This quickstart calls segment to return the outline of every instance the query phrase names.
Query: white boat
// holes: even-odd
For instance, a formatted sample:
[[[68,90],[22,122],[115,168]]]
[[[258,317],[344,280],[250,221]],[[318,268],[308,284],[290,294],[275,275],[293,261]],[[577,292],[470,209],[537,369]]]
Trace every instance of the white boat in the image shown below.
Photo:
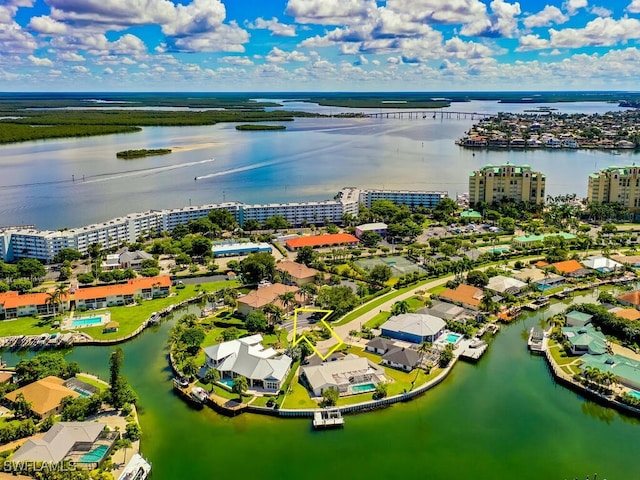
[[[127,464],[121,475],[118,478],[118,480],[144,480],[148,477],[151,470],[151,466],[141,455],[136,453],[133,456]]]
[[[191,397],[199,403],[205,403],[209,398],[209,394],[204,388],[200,387],[194,387],[191,391]]]

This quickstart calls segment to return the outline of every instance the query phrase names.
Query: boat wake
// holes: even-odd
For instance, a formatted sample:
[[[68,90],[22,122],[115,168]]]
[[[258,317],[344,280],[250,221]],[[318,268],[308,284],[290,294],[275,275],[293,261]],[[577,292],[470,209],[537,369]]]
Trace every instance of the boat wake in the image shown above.
[[[114,180],[128,177],[160,173],[165,171],[169,171],[213,162],[216,159],[209,159],[159,167],[154,167],[142,169],[124,171],[122,172],[114,172],[86,177],[84,181],[80,180],[79,183],[86,184],[102,182]]]
[[[196,177],[197,180],[217,177],[256,169],[281,163],[284,161],[275,161],[269,161],[261,162],[251,165],[240,167],[234,168]]]

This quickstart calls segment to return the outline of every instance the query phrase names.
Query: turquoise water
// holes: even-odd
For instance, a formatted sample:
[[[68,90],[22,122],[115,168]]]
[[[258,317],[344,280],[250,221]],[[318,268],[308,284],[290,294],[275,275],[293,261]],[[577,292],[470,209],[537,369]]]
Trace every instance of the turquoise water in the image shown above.
[[[461,334],[449,333],[446,338],[446,340],[447,342],[455,344],[461,337]]]
[[[102,322],[102,318],[100,317],[92,317],[90,318],[86,318],[73,320],[72,323],[72,327],[84,327],[93,325],[98,324]]]
[[[368,384],[363,384],[355,385],[351,386],[351,391],[354,393],[360,393],[370,391],[375,389],[375,384],[371,383],[366,383]]]
[[[226,378],[222,378],[217,382],[227,386],[232,389],[234,381],[231,379]]]
[[[80,463],[87,463],[100,462],[108,450],[108,447],[104,445],[100,445],[93,450],[83,455],[80,460]]]
[[[496,247],[489,249],[489,252],[494,253],[502,253],[507,252],[510,250],[509,247]]]
[[[629,393],[629,395],[635,398],[636,398],[640,399],[640,392],[634,390],[630,390]]]

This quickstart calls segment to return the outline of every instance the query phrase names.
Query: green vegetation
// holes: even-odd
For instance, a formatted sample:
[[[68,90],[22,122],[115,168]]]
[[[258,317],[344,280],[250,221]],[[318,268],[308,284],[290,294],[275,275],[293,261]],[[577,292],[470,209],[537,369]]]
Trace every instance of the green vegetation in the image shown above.
[[[91,376],[86,375],[81,373],[79,373],[74,376],[83,382],[93,386],[97,388],[101,391],[105,391],[108,387],[108,384]]]
[[[120,151],[116,153],[116,158],[131,159],[140,158],[150,156],[163,155],[172,153],[172,149],[163,148],[165,149],[144,149],[130,150]]]
[[[75,362],[67,363],[64,357],[61,353],[40,353],[32,358],[26,359],[22,359],[16,366],[15,370],[21,385],[25,385],[49,376],[56,376],[64,379],[72,377],[79,372],[79,365]]]
[[[311,399],[308,391],[299,381],[298,377],[296,376],[289,389],[282,405],[282,408],[295,409],[317,408],[318,406],[317,402]]]
[[[236,130],[247,131],[258,131],[265,130],[269,131],[274,130],[285,130],[287,126],[281,125],[273,125],[257,124],[259,125],[253,124],[243,124],[235,126]]]
[[[26,124],[21,124],[0,122],[1,126],[0,131],[0,144],[46,139],[79,137],[116,134],[117,133],[129,133],[141,131],[141,128],[135,126],[119,125],[55,125],[57,124],[33,126]]]

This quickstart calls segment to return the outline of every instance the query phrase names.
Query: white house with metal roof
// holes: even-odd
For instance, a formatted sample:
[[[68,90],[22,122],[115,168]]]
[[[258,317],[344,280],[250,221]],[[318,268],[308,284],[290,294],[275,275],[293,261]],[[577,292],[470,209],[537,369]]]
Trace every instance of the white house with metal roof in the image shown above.
[[[371,386],[370,390],[374,389],[376,384],[386,381],[383,368],[374,364],[369,359],[350,354],[340,360],[324,362],[319,365],[301,366],[301,376],[315,396],[322,396],[324,390],[331,388],[336,388],[341,396],[364,392],[363,387]]]
[[[489,278],[490,279],[486,287],[489,290],[499,293],[505,293],[513,295],[519,294],[523,289],[527,287],[527,284],[524,282],[515,278],[500,275]]]
[[[446,326],[445,321],[440,318],[427,314],[407,313],[392,317],[383,324],[381,326],[382,335],[396,339],[415,343],[432,342],[442,334]]]
[[[596,270],[601,273],[608,273],[619,270],[624,270],[624,266],[620,263],[613,260],[607,257],[594,255],[595,256],[590,256],[584,259],[582,263],[585,267],[591,269]]]
[[[232,379],[238,376],[246,377],[250,388],[257,388],[277,392],[281,387],[291,366],[292,360],[289,356],[280,354],[272,348],[265,348],[262,344],[263,337],[259,334],[218,344],[205,348],[206,366],[217,369],[220,373],[222,378]]]

